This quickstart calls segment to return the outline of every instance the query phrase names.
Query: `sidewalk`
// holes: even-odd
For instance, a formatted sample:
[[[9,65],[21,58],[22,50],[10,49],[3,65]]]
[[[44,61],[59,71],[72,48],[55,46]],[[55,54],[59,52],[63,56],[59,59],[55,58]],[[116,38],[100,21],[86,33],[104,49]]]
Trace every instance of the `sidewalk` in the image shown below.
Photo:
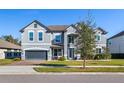
[[[33,69],[34,66],[0,66],[0,74],[32,74],[39,73],[34,70]]]
[[[35,67],[56,67],[54,66],[0,66],[0,75],[6,75],[11,74],[12,75],[17,74],[18,75],[25,74],[23,75],[28,74],[41,74],[56,75],[60,75],[60,74],[64,75],[67,74],[65,75],[72,74],[123,74],[124,76],[124,73],[122,72],[69,72],[57,73],[47,72],[49,73],[42,72],[44,73],[39,73],[32,69]],[[85,66],[88,67],[124,67],[124,66]],[[66,67],[82,67],[80,66],[63,66]]]
[[[124,66],[99,66],[101,65],[97,66],[85,66],[88,67],[95,67],[93,68],[97,67],[101,67],[105,68],[106,67],[106,68],[110,67],[111,68],[115,68],[124,67]],[[68,67],[83,67],[81,66],[65,66]]]

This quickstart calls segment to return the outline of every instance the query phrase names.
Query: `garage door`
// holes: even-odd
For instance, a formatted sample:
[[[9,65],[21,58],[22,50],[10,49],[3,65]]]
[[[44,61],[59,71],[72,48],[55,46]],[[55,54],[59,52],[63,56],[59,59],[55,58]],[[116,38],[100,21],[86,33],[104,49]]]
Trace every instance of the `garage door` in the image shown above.
[[[25,58],[27,59],[34,60],[32,59],[37,60],[47,60],[47,51],[38,51],[35,50],[31,51],[25,51]]]

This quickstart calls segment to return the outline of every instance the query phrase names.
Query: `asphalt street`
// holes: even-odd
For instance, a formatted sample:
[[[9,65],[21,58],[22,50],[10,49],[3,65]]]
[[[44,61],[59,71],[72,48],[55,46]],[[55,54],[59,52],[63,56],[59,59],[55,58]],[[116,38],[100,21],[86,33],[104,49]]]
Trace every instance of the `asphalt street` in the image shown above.
[[[109,74],[26,74],[28,75],[24,74],[12,74],[14,75],[10,74],[12,75],[6,74],[0,75],[0,83],[124,83],[124,74],[111,74],[107,73]]]

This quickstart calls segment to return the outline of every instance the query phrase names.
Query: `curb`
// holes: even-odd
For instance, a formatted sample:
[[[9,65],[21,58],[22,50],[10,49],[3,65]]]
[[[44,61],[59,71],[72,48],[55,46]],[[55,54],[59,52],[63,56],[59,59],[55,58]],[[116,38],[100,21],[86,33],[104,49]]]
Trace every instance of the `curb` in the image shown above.
[[[45,73],[46,72],[41,73],[35,72],[37,73],[0,73],[0,75],[124,75],[124,72],[116,72],[118,73],[112,72],[75,72],[69,73],[71,72],[66,73],[68,72],[56,73],[51,72]]]

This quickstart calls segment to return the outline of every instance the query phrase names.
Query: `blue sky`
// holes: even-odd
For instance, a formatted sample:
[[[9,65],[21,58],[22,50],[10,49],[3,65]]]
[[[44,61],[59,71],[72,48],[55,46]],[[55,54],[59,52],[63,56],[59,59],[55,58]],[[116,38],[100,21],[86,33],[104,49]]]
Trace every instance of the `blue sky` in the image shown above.
[[[58,9],[54,10],[52,9],[46,10],[40,9],[42,10],[14,10],[10,9],[12,10],[0,10],[0,36],[4,35],[8,35],[11,34],[16,38],[20,38],[21,34],[19,31],[22,28],[34,20],[38,20],[42,23],[47,26],[48,25],[66,25],[73,24],[79,21],[84,19],[87,15],[87,11],[89,10],[80,9],[82,10],[73,10],[75,9],[67,10],[62,10]],[[91,10],[92,17],[93,17],[95,21],[97,26],[102,28],[108,32],[108,37],[109,37],[123,30],[124,30],[124,10],[104,10],[106,9],[100,10],[102,9],[98,10],[99,9],[95,10]]]

